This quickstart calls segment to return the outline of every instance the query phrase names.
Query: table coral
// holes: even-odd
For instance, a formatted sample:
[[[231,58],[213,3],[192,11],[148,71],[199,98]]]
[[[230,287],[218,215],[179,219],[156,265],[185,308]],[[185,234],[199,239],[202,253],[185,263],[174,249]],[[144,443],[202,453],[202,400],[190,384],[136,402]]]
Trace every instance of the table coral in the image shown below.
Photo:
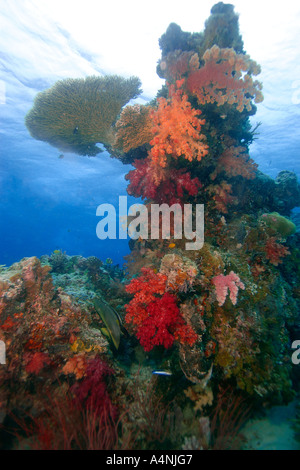
[[[127,152],[149,142],[153,136],[152,130],[153,126],[153,122],[150,116],[152,109],[150,106],[144,106],[137,104],[130,106],[126,106],[122,111],[119,118],[116,123],[116,132],[113,147]]]
[[[96,146],[97,143],[112,144],[114,137],[113,126],[123,106],[130,100],[138,96],[141,92],[140,88],[141,82],[137,77],[124,78],[116,75],[102,77],[92,76],[82,79],[69,79],[59,80],[49,89],[41,92],[36,96],[33,108],[26,114],[25,123],[31,135],[36,139],[48,142],[62,151],[74,152],[80,155],[94,156],[102,150]]]

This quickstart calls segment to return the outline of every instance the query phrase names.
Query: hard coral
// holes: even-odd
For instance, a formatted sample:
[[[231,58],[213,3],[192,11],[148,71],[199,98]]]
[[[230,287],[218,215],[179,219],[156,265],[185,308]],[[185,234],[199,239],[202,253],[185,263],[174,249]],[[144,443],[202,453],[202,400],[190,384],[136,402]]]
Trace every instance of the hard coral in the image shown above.
[[[141,93],[140,87],[141,81],[136,77],[125,78],[113,75],[103,77],[91,76],[84,79],[66,79],[56,82],[53,87],[40,93],[36,96],[33,108],[27,114],[25,120],[26,125],[32,137],[47,142],[63,151],[70,151],[82,155],[94,156],[102,150],[95,143],[111,144],[113,140],[113,131],[112,127],[123,106],[130,100],[136,97]]]
[[[127,152],[149,142],[153,135],[152,133],[153,123],[150,117],[151,107],[136,104],[132,106],[127,106],[123,109],[115,126],[117,130],[113,147]]]

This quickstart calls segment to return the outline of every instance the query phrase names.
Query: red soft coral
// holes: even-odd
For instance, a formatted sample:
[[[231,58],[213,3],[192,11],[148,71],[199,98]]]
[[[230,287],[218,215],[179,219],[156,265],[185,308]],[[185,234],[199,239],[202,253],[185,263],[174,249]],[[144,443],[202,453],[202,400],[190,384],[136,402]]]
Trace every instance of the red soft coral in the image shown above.
[[[141,268],[142,275],[137,278],[132,279],[130,283],[126,287],[126,291],[130,293],[135,293],[134,297],[126,307],[126,313],[125,320],[128,324],[132,323],[136,329],[141,327],[144,321],[148,316],[146,308],[149,304],[151,302],[157,298],[156,296],[165,294],[167,276],[159,273],[155,273],[151,268]]]
[[[106,411],[112,418],[116,418],[117,410],[112,404],[107,390],[106,377],[114,373],[113,369],[104,361],[100,357],[96,357],[88,361],[85,375],[82,381],[74,384],[71,389],[76,397],[76,402],[83,404],[89,409],[94,411],[98,415],[102,415]]]
[[[36,352],[32,354],[27,352],[24,356],[25,364],[26,362],[25,368],[26,372],[30,374],[39,374],[39,373],[45,366],[46,365],[50,364],[50,359],[47,353],[40,352]]]
[[[274,266],[278,266],[278,264],[282,263],[282,258],[289,254],[290,254],[288,248],[281,244],[276,242],[276,237],[272,237],[267,240],[265,248],[266,256],[266,257]]]
[[[158,184],[155,181],[153,173],[153,169],[148,158],[144,160],[135,160],[134,165],[136,169],[129,172],[126,178],[130,183],[127,189],[128,193],[136,197],[151,199],[157,203],[160,204],[168,202],[169,205],[177,203],[183,204],[184,193],[190,196],[196,196],[201,185],[200,180],[196,177],[191,179],[191,174],[183,170],[171,169],[163,170],[164,174],[161,180]]]
[[[245,147],[241,146],[229,146],[223,153],[218,160],[218,163],[214,171],[210,176],[213,181],[219,173],[225,172],[229,177],[241,175],[243,178],[250,179],[254,179],[258,165],[250,158]]]
[[[159,273],[155,273],[153,269],[143,268],[142,270],[143,274],[139,278],[133,279],[126,289],[129,293],[135,293],[134,297],[126,307],[126,315],[125,319],[126,323],[133,324],[137,337],[146,351],[150,351],[154,346],[161,345],[167,349],[171,347],[175,340],[192,345],[197,340],[197,336],[190,326],[186,324],[177,305],[177,297],[165,291],[166,287],[166,276]]]

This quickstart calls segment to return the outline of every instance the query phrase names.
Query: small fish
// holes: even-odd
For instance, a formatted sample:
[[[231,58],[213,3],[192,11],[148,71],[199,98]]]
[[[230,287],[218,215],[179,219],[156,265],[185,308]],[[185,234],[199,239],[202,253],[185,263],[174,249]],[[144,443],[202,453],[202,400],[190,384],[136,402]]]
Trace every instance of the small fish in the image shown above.
[[[172,372],[168,371],[159,370],[155,370],[151,373],[155,375],[168,376],[172,376]]]
[[[65,158],[64,157],[64,154],[60,154],[58,158],[61,159]]]
[[[170,243],[169,245],[169,249],[170,247],[171,249],[176,247],[176,244],[174,243]]]
[[[227,115],[226,114],[222,114],[221,116],[220,114],[221,119],[226,119]]]

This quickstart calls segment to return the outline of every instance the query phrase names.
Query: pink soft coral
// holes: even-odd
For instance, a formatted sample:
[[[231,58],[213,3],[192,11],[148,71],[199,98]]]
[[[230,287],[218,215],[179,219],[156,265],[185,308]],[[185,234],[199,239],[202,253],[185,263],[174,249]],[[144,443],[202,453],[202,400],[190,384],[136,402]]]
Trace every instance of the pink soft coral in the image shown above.
[[[219,306],[222,306],[225,302],[228,291],[230,291],[230,298],[234,306],[236,304],[238,291],[239,288],[244,289],[245,287],[241,281],[238,275],[232,271],[227,275],[223,275],[221,274],[213,278],[212,281],[215,286],[216,290],[216,294]]]
[[[242,112],[246,108],[249,112],[251,109],[251,101],[253,97],[256,104],[264,100],[261,91],[262,85],[257,80],[253,81],[252,76],[260,74],[260,67],[246,55],[242,54],[236,54],[233,48],[220,49],[216,44],[212,48],[207,50],[203,56],[205,63],[201,68],[192,72],[187,79],[187,87],[188,91],[196,95],[200,104],[215,103],[219,106],[227,103],[231,105],[236,103],[238,111]]]

